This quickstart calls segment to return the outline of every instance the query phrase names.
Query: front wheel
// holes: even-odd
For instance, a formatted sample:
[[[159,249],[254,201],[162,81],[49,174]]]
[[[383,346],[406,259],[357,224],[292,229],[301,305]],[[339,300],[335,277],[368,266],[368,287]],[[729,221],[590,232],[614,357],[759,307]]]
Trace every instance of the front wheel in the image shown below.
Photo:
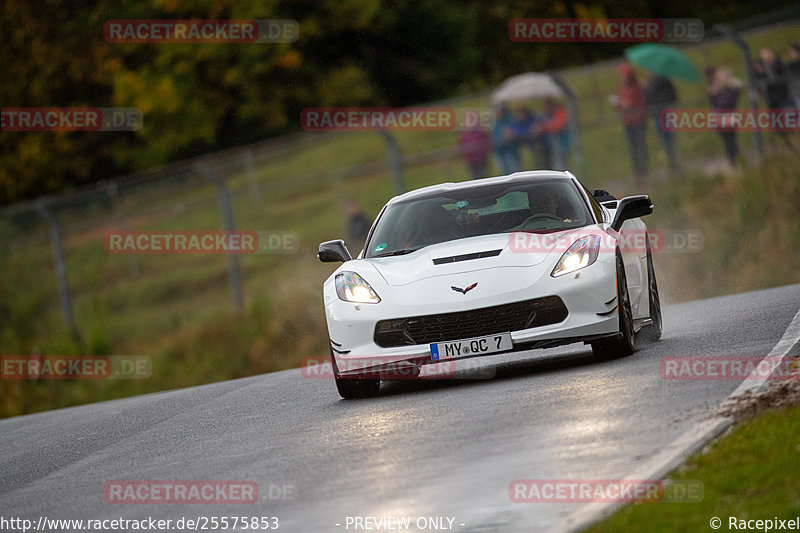
[[[380,387],[380,380],[378,379],[353,377],[349,378],[344,378],[336,376],[335,379],[338,392],[343,399],[361,399],[374,397],[378,395]]]
[[[331,350],[332,367],[335,381],[338,392],[343,399],[360,399],[374,397],[378,395],[380,388],[380,379],[370,378],[355,376],[342,377],[339,373],[335,358]]]
[[[619,331],[614,338],[596,341],[591,343],[594,355],[599,358],[606,359],[629,356],[635,351],[635,338],[632,313],[628,291],[624,265],[621,256],[616,255],[616,271],[617,299],[619,322]]]

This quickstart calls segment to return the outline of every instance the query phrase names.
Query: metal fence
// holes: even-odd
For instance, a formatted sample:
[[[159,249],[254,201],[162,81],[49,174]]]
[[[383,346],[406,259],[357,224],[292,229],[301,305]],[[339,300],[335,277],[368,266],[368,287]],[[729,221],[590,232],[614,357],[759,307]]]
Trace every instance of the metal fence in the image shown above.
[[[102,235],[109,230],[131,230],[159,225],[176,229],[189,229],[216,224],[203,229],[240,230],[242,216],[250,228],[260,213],[278,209],[293,195],[324,194],[324,201],[310,206],[304,216],[310,220],[315,217],[314,205],[335,204],[344,228],[345,216],[342,206],[355,185],[365,180],[385,181],[387,196],[405,187],[409,176],[435,167],[449,178],[467,175],[451,132],[428,137],[422,142],[382,131],[382,138],[370,133],[301,133],[208,155],[104,181],[72,193],[42,198],[0,209],[0,239],[15,260],[6,259],[6,269],[46,269],[32,279],[48,287],[55,286],[50,301],[50,313],[57,308],[69,333],[79,342],[86,333],[74,310],[77,272],[85,269],[84,260],[97,271],[96,280],[122,276],[133,281],[146,278],[140,255],[128,255],[110,265],[101,254]],[[625,146],[617,116],[604,102],[615,80],[608,74],[619,61],[610,61],[591,66],[563,70],[560,75],[569,86],[579,77],[585,82],[575,90],[575,109],[580,118],[579,129],[585,148],[583,153],[572,153],[572,165],[583,159],[588,179],[598,186],[607,185],[608,177],[603,168],[627,169],[626,147],[613,154],[600,154],[592,151],[598,140],[613,131],[618,146]],[[300,166],[291,166],[293,158],[313,158],[316,151],[326,158],[325,146],[358,136],[371,138],[360,161],[352,165],[325,160],[321,170],[306,171]],[[245,309],[247,277],[236,254],[213,259],[214,269],[226,273],[233,309],[240,313]],[[735,53],[737,33],[727,26],[692,49],[706,58],[708,47],[725,46]],[[709,159],[708,143],[688,143],[682,155],[687,163]],[[488,106],[488,93],[435,103],[439,106]],[[79,297],[90,300],[106,290],[101,280],[99,287],[87,282],[83,271]],[[794,24],[781,11],[782,26],[752,30],[738,44],[740,48],[751,37]],[[694,95],[680,104],[699,107],[707,104],[701,87]],[[757,134],[751,141],[743,141],[744,148],[757,155],[764,148]],[[302,242],[303,261],[312,258],[317,242]],[[752,51],[739,48],[744,52],[735,68],[744,71]],[[413,152],[403,147],[410,144],[424,149]],[[277,174],[268,170],[276,166],[288,169]],[[43,250],[50,248],[51,259],[42,258]],[[629,179],[616,170],[618,181]],[[651,132],[650,147],[658,146]],[[15,290],[26,291],[30,287],[14,286]],[[85,248],[87,241],[93,245],[91,253]],[[744,21],[743,27],[760,21]],[[218,216],[208,217],[213,210]]]

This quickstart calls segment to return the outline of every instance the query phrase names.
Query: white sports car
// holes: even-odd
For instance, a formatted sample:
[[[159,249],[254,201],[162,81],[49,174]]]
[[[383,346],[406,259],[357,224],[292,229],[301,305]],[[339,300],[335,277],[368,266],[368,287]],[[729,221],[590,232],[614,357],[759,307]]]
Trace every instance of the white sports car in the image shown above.
[[[320,243],[318,257],[322,262],[344,262],[325,282],[323,290],[334,377],[340,395],[346,399],[377,395],[381,379],[391,379],[401,367],[417,376],[422,365],[463,358],[582,342],[590,344],[595,355],[605,358],[632,354],[637,334],[655,340],[661,337],[661,312],[647,229],[639,217],[652,213],[653,207],[648,195],[634,196],[617,200],[604,191],[589,192],[571,172],[531,171],[493,178],[431,186],[397,196],[386,204],[373,224],[361,253],[353,260],[342,239]]]

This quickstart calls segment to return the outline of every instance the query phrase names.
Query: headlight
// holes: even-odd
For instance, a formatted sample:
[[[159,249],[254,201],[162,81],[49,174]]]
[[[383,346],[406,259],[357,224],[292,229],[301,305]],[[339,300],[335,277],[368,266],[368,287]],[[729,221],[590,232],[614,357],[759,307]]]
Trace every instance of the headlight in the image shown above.
[[[551,277],[557,277],[563,275],[568,274],[588,266],[595,262],[598,256],[600,244],[600,237],[597,235],[588,235],[577,240],[567,249],[561,257],[551,273]]]
[[[335,282],[336,290],[339,298],[345,301],[357,303],[377,303],[381,301],[379,297],[368,283],[360,276],[356,272],[344,271],[336,275]]]

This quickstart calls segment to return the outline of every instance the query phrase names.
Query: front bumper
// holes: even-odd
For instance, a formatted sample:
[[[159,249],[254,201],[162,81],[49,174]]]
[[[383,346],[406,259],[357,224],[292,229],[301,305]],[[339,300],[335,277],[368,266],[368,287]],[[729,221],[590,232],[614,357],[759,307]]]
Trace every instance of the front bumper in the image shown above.
[[[356,374],[385,365],[393,365],[404,361],[417,365],[437,362],[431,359],[429,343],[455,339],[426,339],[426,343],[388,347],[378,345],[375,341],[376,325],[380,322],[412,317],[464,312],[552,296],[559,296],[568,311],[564,319],[555,323],[511,331],[513,351],[596,339],[616,334],[620,328],[616,310],[616,278],[615,265],[609,261],[599,260],[592,265],[577,272],[556,278],[545,275],[524,287],[525,272],[518,268],[496,269],[490,280],[481,280],[483,292],[473,291],[466,295],[450,294],[449,285],[446,291],[436,293],[432,284],[421,293],[429,296],[424,303],[408,296],[409,288],[387,286],[380,289],[379,293],[383,299],[380,304],[356,304],[333,298],[327,299],[326,316],[333,354],[341,375]],[[446,280],[436,280],[436,287],[451,284],[465,286],[475,277],[472,272]],[[463,339],[477,336],[465,332]]]

